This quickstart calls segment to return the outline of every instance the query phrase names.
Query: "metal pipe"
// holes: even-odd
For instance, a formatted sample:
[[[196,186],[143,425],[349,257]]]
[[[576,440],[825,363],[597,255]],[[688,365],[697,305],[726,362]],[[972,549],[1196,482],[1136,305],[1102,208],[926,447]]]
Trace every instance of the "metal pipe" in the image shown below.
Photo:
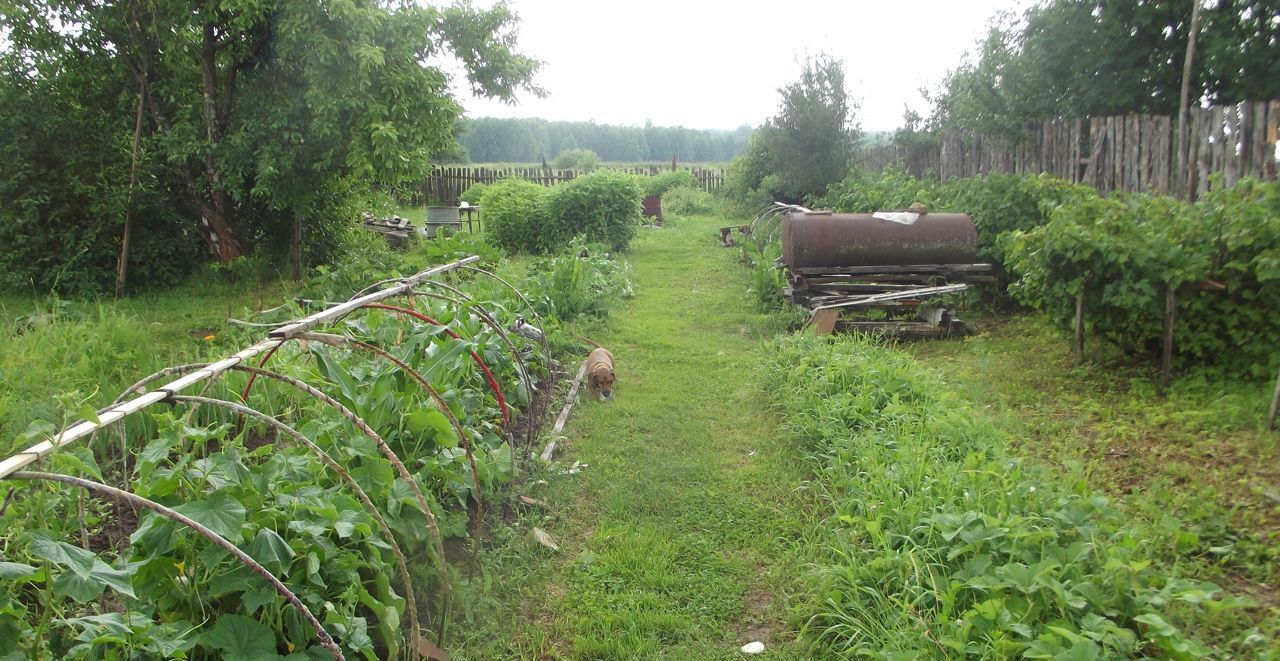
[[[410,291],[422,282],[434,276],[463,267],[479,260],[479,256],[473,255],[469,257],[429,269],[403,279],[398,285],[362,296],[308,316],[293,323],[270,332],[269,337],[275,339],[287,339],[299,333],[308,331],[332,319],[343,316],[363,306]]]
[[[853,214],[822,212],[788,212],[782,220],[782,246],[783,260],[790,269],[904,265],[966,264],[976,262],[977,233],[971,219],[967,214],[927,213],[906,215],[902,222],[885,218],[880,214]]]

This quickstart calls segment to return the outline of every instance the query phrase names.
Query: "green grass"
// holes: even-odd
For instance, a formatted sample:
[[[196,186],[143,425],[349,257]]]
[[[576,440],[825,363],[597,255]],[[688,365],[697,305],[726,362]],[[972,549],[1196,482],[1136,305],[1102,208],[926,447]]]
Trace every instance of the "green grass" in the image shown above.
[[[567,430],[565,452],[557,464],[529,483],[528,494],[548,500],[548,513],[527,513],[510,528],[500,529],[480,562],[481,571],[464,591],[473,608],[470,621],[457,624],[459,642],[450,641],[455,659],[523,658],[666,659],[739,658],[738,647],[757,639],[765,642],[771,658],[795,657],[792,595],[798,592],[808,546],[801,541],[814,513],[802,488],[806,472],[764,408],[769,404],[755,378],[762,343],[758,329],[770,321],[754,312],[746,291],[746,273],[735,261],[736,253],[719,248],[714,235],[719,219],[674,219],[666,229],[644,231],[631,248],[635,296],[606,325],[584,331],[615,353],[619,380],[612,403],[579,402]],[[562,549],[556,554],[529,543],[527,533],[535,524],[555,536]],[[581,461],[575,475],[564,471]]]
[[[244,333],[231,331],[226,322],[228,314],[239,315],[245,310],[276,306],[297,288],[291,281],[274,281],[233,284],[213,274],[166,292],[147,294],[118,301],[53,301],[44,298],[11,296],[0,297],[0,324],[5,338],[0,347],[0,449],[8,448],[16,435],[24,431],[32,420],[43,419],[59,424],[82,402],[97,408],[110,402],[122,389],[157,369],[234,350]]]

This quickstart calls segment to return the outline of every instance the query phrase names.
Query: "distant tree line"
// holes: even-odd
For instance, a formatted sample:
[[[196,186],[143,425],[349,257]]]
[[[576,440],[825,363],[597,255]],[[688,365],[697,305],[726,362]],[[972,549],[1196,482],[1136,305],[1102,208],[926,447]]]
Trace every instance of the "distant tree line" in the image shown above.
[[[951,72],[933,99],[934,109],[929,128],[960,128],[988,132],[1008,131],[1027,121],[1059,117],[1069,118],[1144,113],[1176,116],[1194,0],[1043,0],[1021,14],[999,14],[970,60]],[[1280,0],[1220,0],[1202,5],[1190,84],[1190,103],[1229,104],[1247,100],[1280,99]],[[923,124],[923,118],[907,116],[908,130]]]
[[[751,127],[743,126],[733,130],[699,130],[680,127],[661,127],[648,123],[643,127],[622,126],[584,122],[552,121],[533,118],[508,119],[498,118],[477,118],[460,121],[454,129],[464,152],[454,155],[454,159],[482,163],[530,163],[553,160],[562,150],[587,149],[596,153],[602,161],[614,162],[665,161],[674,157],[684,162],[714,162],[730,160],[743,151],[751,134]]]

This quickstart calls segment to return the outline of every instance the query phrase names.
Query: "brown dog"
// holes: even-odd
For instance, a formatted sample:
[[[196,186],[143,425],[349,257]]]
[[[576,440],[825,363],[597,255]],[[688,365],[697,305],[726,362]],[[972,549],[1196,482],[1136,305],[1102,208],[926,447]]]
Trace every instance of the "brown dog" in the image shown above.
[[[597,399],[602,402],[610,400],[612,396],[612,388],[616,380],[616,376],[613,363],[613,355],[606,349],[597,345],[588,356],[586,363],[586,368],[588,392],[593,399]]]

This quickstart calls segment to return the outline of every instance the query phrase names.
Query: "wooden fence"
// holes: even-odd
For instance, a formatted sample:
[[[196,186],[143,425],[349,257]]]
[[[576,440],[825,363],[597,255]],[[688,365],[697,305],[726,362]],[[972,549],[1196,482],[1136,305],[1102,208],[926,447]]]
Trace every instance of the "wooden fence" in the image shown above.
[[[574,179],[585,172],[571,169],[564,170],[536,167],[521,168],[517,167],[499,168],[490,168],[470,166],[435,167],[423,185],[422,192],[428,200],[456,202],[462,193],[476,183],[491,184],[503,178],[516,177],[549,186]],[[686,169],[694,175],[698,187],[707,192],[717,191],[724,184],[724,168],[690,167]],[[655,165],[634,167],[614,168],[624,172],[645,176],[655,176],[671,168]]]
[[[911,174],[949,179],[993,172],[1016,173],[1048,173],[1076,183],[1086,183],[1105,193],[1116,191],[1171,193],[1192,201],[1210,188],[1210,174],[1221,173],[1223,184],[1229,186],[1244,177],[1268,180],[1276,179],[1277,126],[1280,122],[1280,101],[1269,101],[1191,109],[1187,122],[1189,157],[1184,168],[1178,172],[1174,141],[1176,118],[1150,115],[1135,115],[1082,119],[1051,119],[1029,126],[1021,136],[985,135],[962,131],[947,131],[922,146],[909,150],[897,144],[865,151],[854,162],[865,170],[879,171],[891,165],[903,165]]]

